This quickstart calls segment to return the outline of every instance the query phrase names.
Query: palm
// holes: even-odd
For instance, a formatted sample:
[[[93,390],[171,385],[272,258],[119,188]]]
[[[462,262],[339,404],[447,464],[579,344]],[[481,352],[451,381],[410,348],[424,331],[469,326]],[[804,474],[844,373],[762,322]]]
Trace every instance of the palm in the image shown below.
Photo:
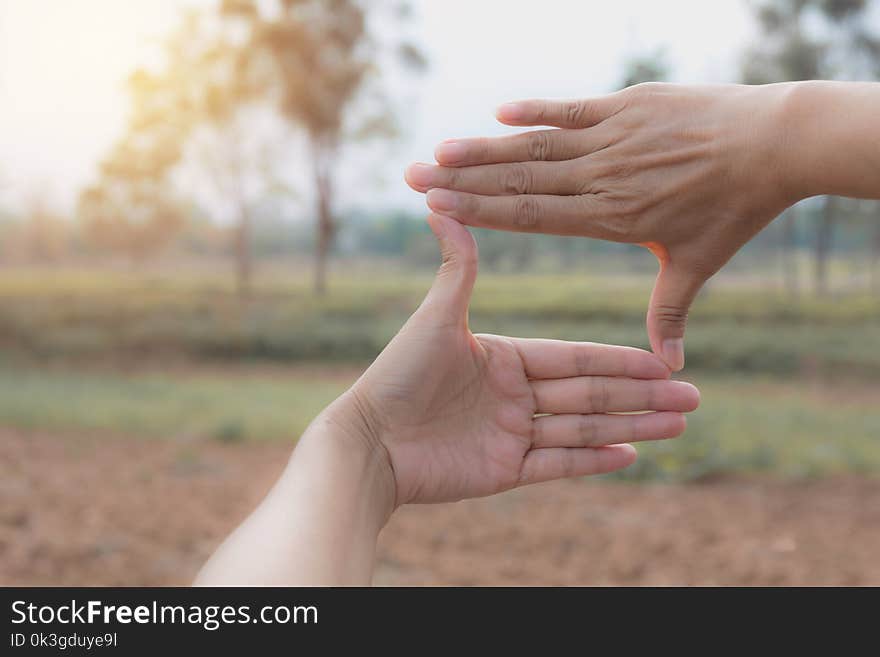
[[[476,338],[462,326],[423,330],[409,326],[389,346],[368,374],[370,398],[375,407],[387,409],[384,433],[391,437],[385,442],[398,480],[398,499],[400,503],[412,501],[433,502],[488,495],[513,487],[519,478],[523,460],[530,447],[532,420],[535,410],[534,398],[515,347],[505,339],[491,336]],[[406,367],[384,368],[384,362],[407,363]]]

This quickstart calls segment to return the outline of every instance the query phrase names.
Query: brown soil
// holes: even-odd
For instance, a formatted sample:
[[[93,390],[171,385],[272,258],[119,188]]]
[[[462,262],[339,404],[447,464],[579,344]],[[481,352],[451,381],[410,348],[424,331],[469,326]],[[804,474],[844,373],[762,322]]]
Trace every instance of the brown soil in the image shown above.
[[[695,485],[634,485],[595,480],[557,482],[458,504],[405,508],[398,512],[381,537],[375,580],[377,584],[511,585],[612,584],[728,584],[751,585],[824,584],[880,584],[880,481],[853,477],[804,483],[743,479]],[[0,430],[0,585],[160,585],[188,583],[214,546],[254,505],[283,467],[289,448],[279,444],[229,445],[49,436]]]

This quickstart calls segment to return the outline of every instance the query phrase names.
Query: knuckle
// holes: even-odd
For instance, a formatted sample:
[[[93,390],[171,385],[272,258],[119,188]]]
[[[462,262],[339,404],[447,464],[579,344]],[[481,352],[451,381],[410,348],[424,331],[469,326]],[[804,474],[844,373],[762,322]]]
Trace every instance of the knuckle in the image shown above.
[[[594,378],[589,385],[588,400],[590,410],[595,413],[605,413],[609,407],[610,397],[610,392],[607,381],[601,378]]]
[[[575,362],[577,374],[580,375],[588,375],[592,369],[595,358],[592,350],[587,348],[583,348],[576,351]]]
[[[561,453],[560,457],[562,461],[560,471],[561,469],[562,478],[571,478],[575,473],[574,450],[566,448]]]
[[[622,181],[626,180],[632,176],[634,169],[632,162],[627,158],[617,158],[603,164],[601,168],[601,173],[603,178],[613,181]]]
[[[587,113],[587,103],[580,101],[568,101],[563,106],[563,117],[568,124],[575,125],[583,125],[585,121]]]
[[[659,303],[653,307],[653,314],[657,320],[664,324],[677,328],[684,328],[687,322],[689,310],[681,306]]]
[[[448,188],[454,189],[458,189],[461,184],[462,170],[458,168],[445,168],[446,176],[446,184]]]
[[[533,182],[531,172],[527,167],[521,164],[517,164],[508,166],[503,176],[502,187],[504,192],[508,194],[519,195],[529,193],[533,187]]]
[[[552,144],[550,134],[546,131],[533,131],[525,135],[526,147],[529,159],[535,161],[547,161],[552,159]]]
[[[628,440],[635,442],[640,441],[640,428],[639,415],[632,414],[627,416],[629,425],[628,430]]]
[[[659,382],[648,382],[644,387],[644,405],[646,410],[650,410],[655,408],[658,397],[659,387],[660,387]],[[637,416],[631,416],[635,418]]]
[[[527,196],[523,196],[516,199],[513,212],[513,217],[514,225],[521,230],[528,231],[537,230],[539,226],[540,210],[539,202],[534,198]]]
[[[594,193],[596,189],[597,172],[592,163],[585,158],[580,158],[565,163],[565,170],[568,178],[571,182],[574,192],[578,195],[582,196]]]
[[[581,415],[579,422],[579,442],[582,447],[589,447],[596,446],[598,442],[598,423],[594,417],[589,415]]]
[[[539,445],[543,444],[544,436],[544,423],[537,419],[532,422],[532,434],[531,438],[532,442],[532,445]]]
[[[534,121],[537,123],[542,123],[545,119],[548,114],[547,109],[547,103],[543,102],[540,102],[535,104],[533,108],[534,112]]]
[[[466,194],[461,194],[461,197],[458,202],[458,205],[461,215],[472,218],[479,214],[480,210],[481,210],[479,197],[477,195],[465,193]]]
[[[490,152],[491,148],[489,139],[484,137],[474,139],[470,146],[470,150],[468,159],[477,162],[485,162],[489,160]]]

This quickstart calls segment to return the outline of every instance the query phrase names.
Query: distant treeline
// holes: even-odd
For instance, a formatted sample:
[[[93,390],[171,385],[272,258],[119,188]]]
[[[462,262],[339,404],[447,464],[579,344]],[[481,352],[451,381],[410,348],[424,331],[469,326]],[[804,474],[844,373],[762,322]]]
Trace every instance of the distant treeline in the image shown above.
[[[0,262],[7,264],[46,264],[107,258],[125,258],[146,265],[157,253],[147,250],[133,252],[121,243],[117,249],[103,234],[99,240],[78,221],[42,210],[37,210],[26,215],[0,214]],[[333,247],[334,256],[399,259],[408,265],[433,267],[436,262],[436,249],[424,216],[417,213],[391,210],[382,212],[352,212],[339,219],[338,236]],[[539,263],[545,267],[553,261],[562,269],[575,266],[583,259],[596,254],[622,254],[634,252],[637,247],[581,238],[521,234],[475,229],[480,248],[482,266],[492,271],[527,270]],[[841,199],[836,229],[830,247],[832,254],[851,254],[860,258],[880,258],[880,203]],[[253,220],[250,249],[257,260],[313,253],[315,235],[311,221],[288,221],[276,215],[257,216]],[[821,199],[812,199],[798,206],[793,237],[787,233],[784,217],[774,223],[745,248],[747,253],[793,250],[806,253],[816,250],[816,236],[822,220],[823,204]],[[194,211],[182,225],[175,227],[175,234],[166,250],[186,257],[228,257],[235,248],[236,232],[234,226],[218,226]]]

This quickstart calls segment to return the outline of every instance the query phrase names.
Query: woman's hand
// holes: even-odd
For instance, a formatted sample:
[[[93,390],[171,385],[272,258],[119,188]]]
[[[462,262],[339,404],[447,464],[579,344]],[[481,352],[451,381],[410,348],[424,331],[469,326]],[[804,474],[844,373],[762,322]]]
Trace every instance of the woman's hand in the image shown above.
[[[422,305],[336,408],[338,422],[359,428],[369,444],[386,454],[394,478],[395,504],[450,501],[492,494],[534,482],[614,471],[630,465],[636,458],[635,450],[625,442],[663,439],[679,435],[685,428],[684,412],[695,410],[700,400],[697,390],[687,383],[668,380],[669,369],[652,353],[633,348],[472,334],[468,328],[468,306],[477,271],[477,246],[466,228],[450,218],[434,215],[428,219],[441,244],[443,263],[434,284]],[[642,414],[615,414],[638,411],[656,411]]]
[[[534,100],[503,105],[498,112],[499,121],[514,126],[554,126],[558,128],[495,138],[448,140],[435,149],[439,166],[416,164],[407,169],[406,178],[412,188],[426,193],[429,208],[469,225],[519,231],[585,236],[645,245],[660,259],[661,268],[648,311],[648,331],[652,347],[674,371],[684,366],[683,339],[688,310],[699,289],[738,249],[791,204],[811,194],[848,192],[842,185],[822,187],[812,169],[826,169],[832,160],[838,172],[853,167],[809,148],[820,135],[839,130],[841,108],[825,110],[825,122],[814,116],[822,106],[817,89],[788,84],[753,87],[738,85],[690,86],[650,83],[599,98],[566,102]]]

